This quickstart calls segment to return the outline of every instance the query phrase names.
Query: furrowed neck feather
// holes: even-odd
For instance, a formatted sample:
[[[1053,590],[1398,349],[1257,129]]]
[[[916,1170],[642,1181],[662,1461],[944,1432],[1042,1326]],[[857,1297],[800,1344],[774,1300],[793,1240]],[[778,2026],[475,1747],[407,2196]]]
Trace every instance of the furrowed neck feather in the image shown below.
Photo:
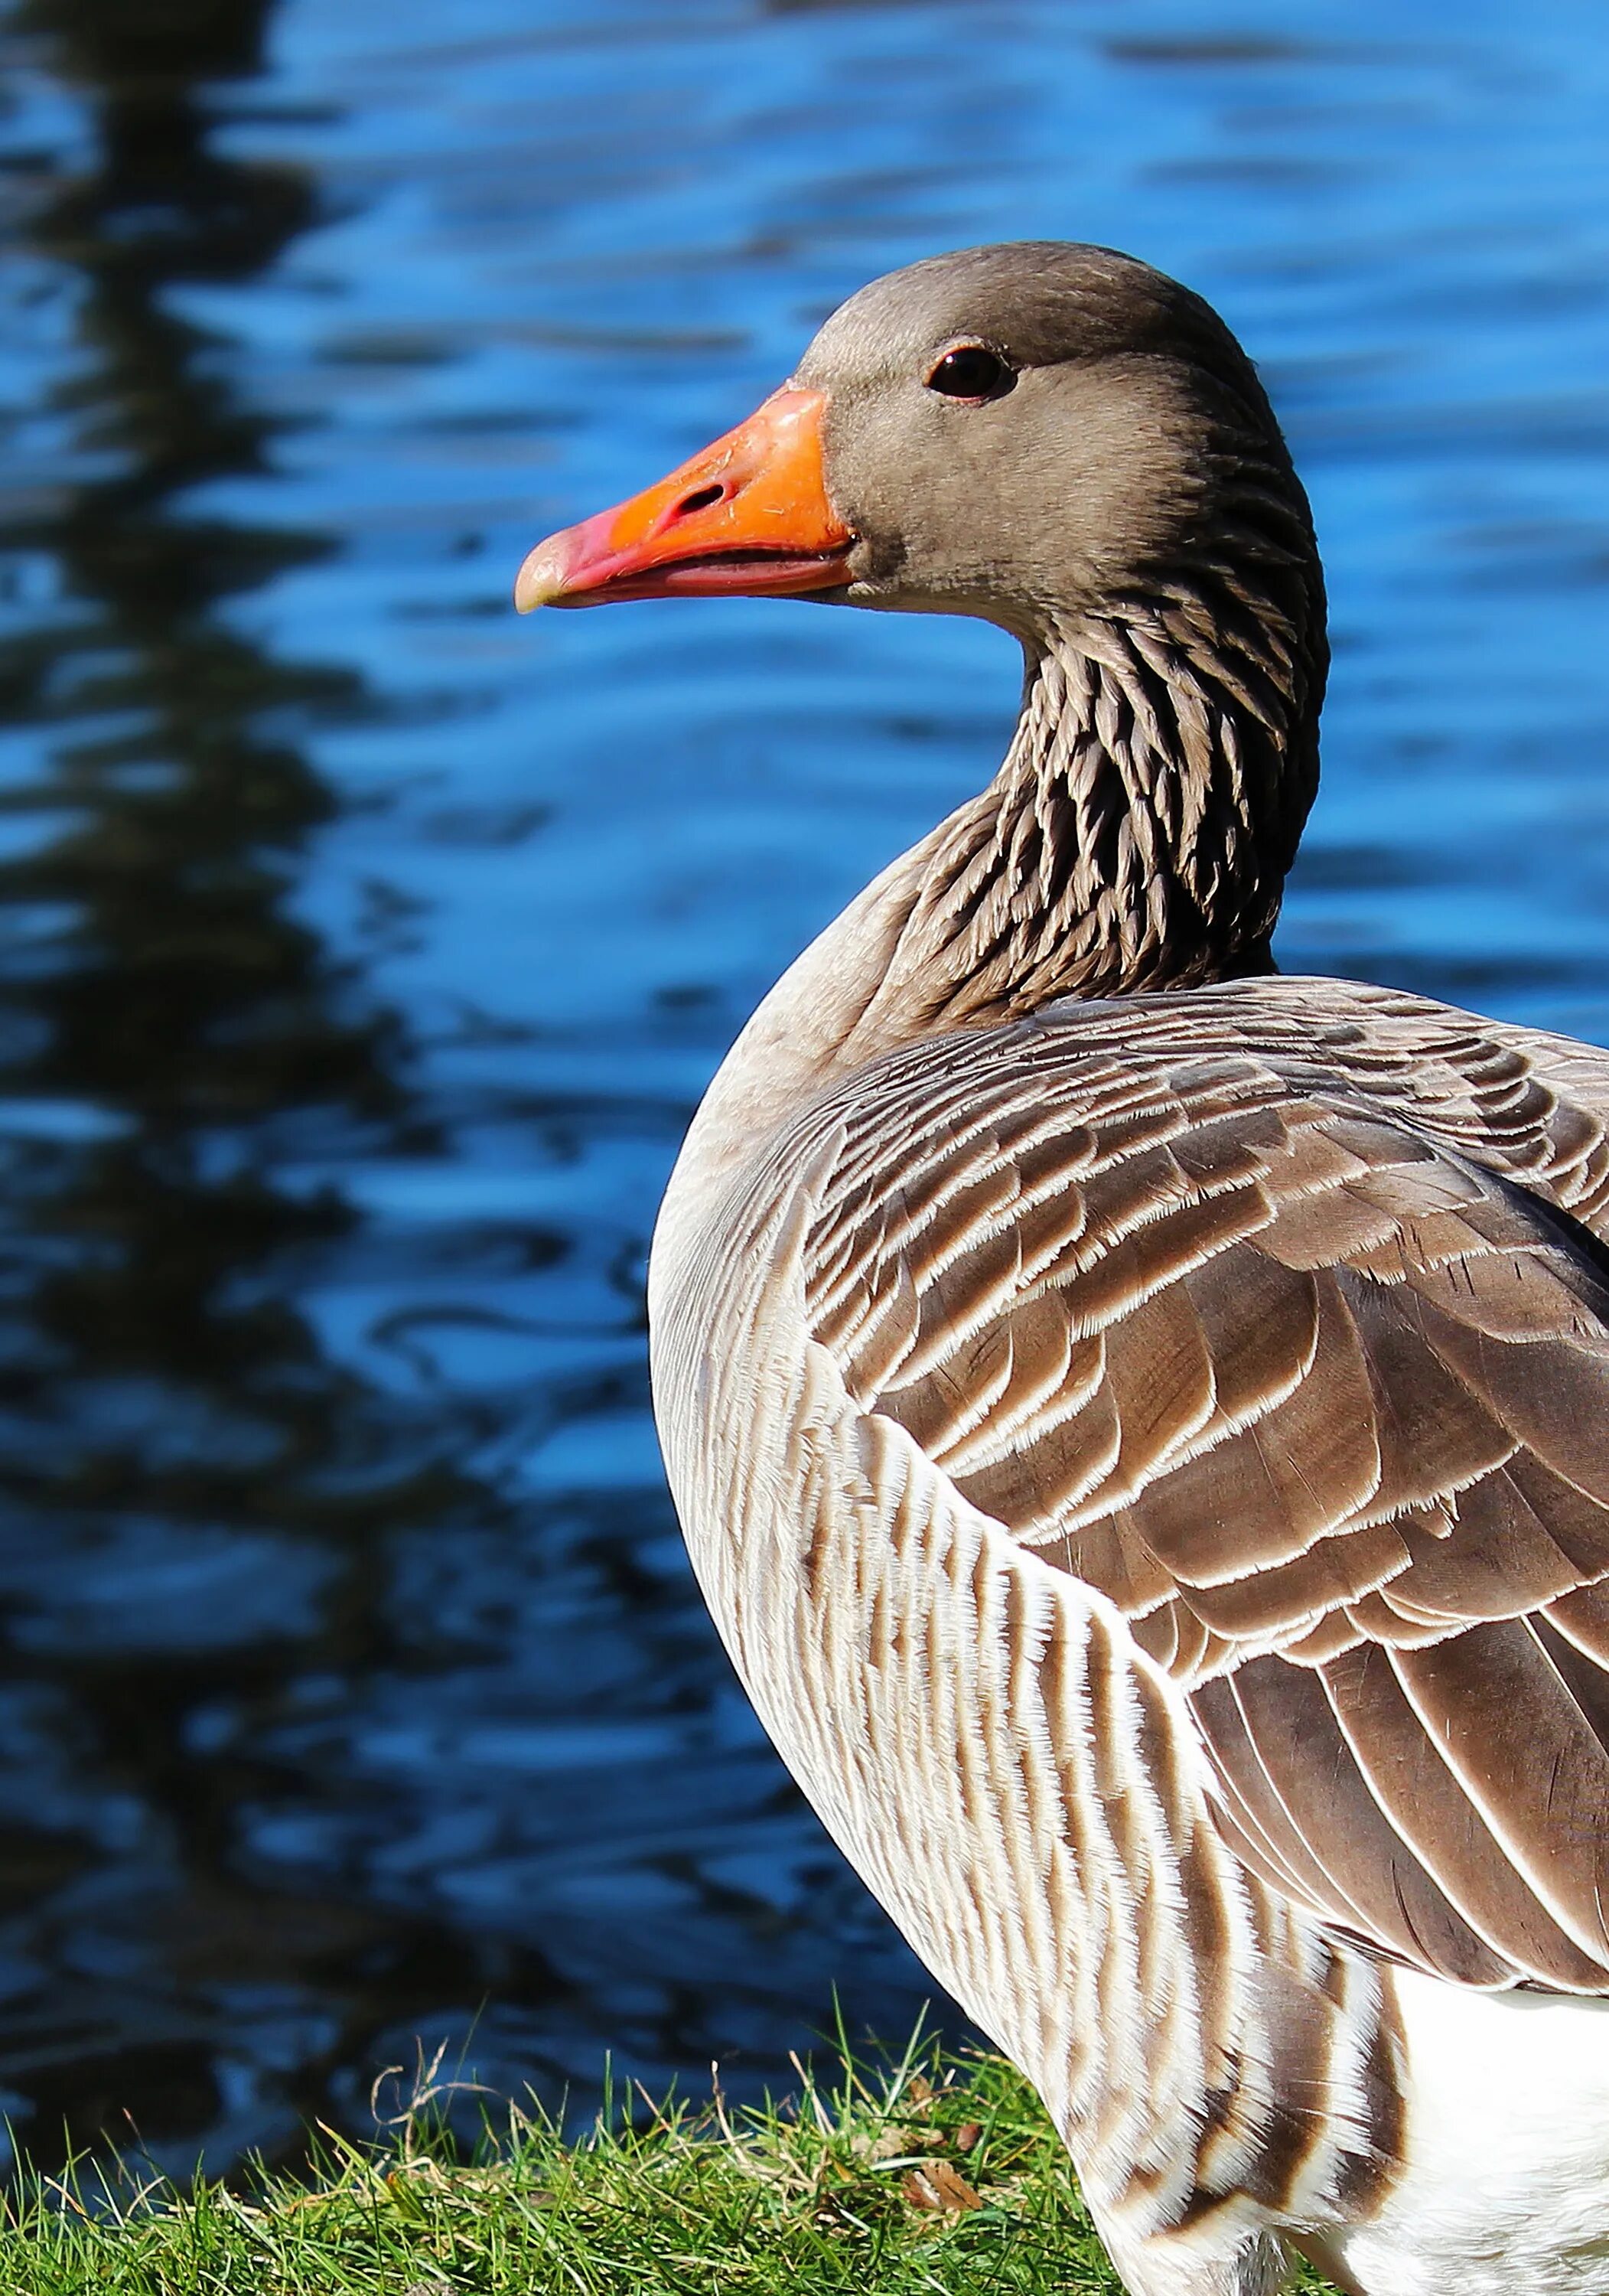
[[[1084,624],[1074,636],[1058,631],[1029,664],[1017,732],[996,782],[928,840],[916,901],[877,1005],[898,996],[918,1031],[1026,1013],[1053,998],[1179,987],[1265,969],[1285,874],[1316,774],[1316,745],[1285,681],[1252,657],[1221,645],[1198,597],[1181,590]]]

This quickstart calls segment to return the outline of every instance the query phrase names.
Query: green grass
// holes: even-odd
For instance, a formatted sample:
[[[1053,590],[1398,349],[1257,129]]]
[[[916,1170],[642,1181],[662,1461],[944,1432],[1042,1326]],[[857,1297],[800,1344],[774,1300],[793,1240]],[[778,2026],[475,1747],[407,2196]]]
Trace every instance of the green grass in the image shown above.
[[[428,2083],[388,2144],[361,2147],[325,2133],[312,2169],[298,2177],[262,2174],[228,2186],[110,2185],[81,2170],[60,2179],[26,2178],[0,2210],[0,2290],[13,2296],[1091,2296],[1116,2289],[1081,2205],[1070,2168],[1030,2088],[999,2059],[947,2060],[918,2050],[877,2071],[845,2061],[828,2081],[802,2072],[799,2094],[778,2107],[729,2112],[721,2103],[607,2112],[589,2136],[567,2143],[546,2119],[516,2111],[469,2156],[434,2123]]]

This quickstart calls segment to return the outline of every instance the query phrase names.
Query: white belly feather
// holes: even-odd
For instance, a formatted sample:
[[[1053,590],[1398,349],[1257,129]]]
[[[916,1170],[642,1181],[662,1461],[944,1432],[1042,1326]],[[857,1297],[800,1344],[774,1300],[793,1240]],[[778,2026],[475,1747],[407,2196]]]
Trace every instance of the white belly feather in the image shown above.
[[[1408,2068],[1407,2169],[1376,2219],[1344,2234],[1314,2259],[1364,2296],[1603,2296],[1609,2288],[1609,2001],[1526,1992],[1477,1994],[1409,1972],[1397,1977]]]

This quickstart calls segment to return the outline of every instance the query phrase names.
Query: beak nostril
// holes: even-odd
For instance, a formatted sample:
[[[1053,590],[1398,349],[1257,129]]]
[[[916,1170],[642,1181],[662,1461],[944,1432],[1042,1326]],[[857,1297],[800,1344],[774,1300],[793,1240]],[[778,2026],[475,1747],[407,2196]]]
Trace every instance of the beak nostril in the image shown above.
[[[678,520],[715,504],[725,497],[730,489],[723,483],[715,482],[705,486],[691,492],[677,504],[671,514],[673,521]]]

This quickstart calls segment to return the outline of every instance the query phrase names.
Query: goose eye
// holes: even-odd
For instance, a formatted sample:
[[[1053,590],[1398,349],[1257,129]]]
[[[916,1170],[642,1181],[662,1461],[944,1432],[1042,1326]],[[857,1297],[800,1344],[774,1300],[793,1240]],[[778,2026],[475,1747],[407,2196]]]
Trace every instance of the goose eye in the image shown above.
[[[961,345],[943,354],[927,378],[927,388],[955,399],[984,400],[1003,395],[1016,381],[1014,370],[996,353],[982,345]]]

